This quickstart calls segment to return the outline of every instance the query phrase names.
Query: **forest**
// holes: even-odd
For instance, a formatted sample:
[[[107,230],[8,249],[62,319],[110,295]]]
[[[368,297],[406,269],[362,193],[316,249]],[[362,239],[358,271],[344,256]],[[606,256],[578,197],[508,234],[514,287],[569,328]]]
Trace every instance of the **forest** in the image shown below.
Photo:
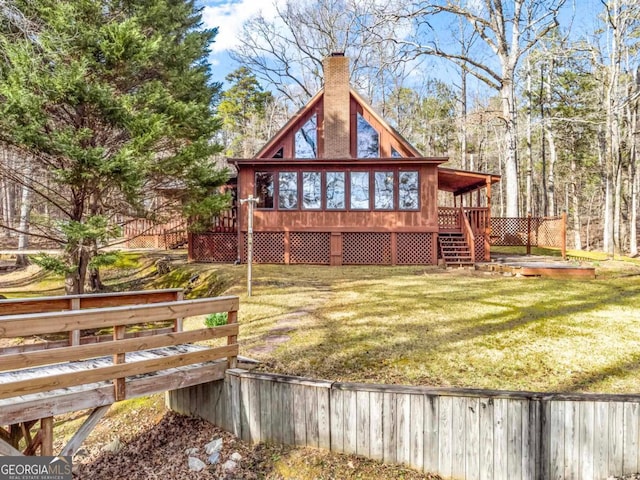
[[[193,224],[206,229],[206,220],[227,207],[229,198],[219,192],[229,176],[225,157],[250,158],[322,85],[322,58],[336,51],[351,58],[351,83],[385,118],[426,156],[447,156],[451,167],[501,174],[502,181],[494,194],[493,216],[568,216],[569,247],[636,256],[640,168],[637,157],[638,142],[640,1],[631,0],[274,0],[274,13],[254,15],[243,24],[236,47],[229,53],[235,65],[223,84],[212,79],[211,47],[226,18],[202,20],[206,3],[189,0],[3,0],[0,7],[0,238],[18,238],[21,250],[33,244],[63,248],[64,258],[39,257],[43,266],[67,275],[69,292],[80,291],[85,283],[100,286],[98,267],[114,260],[101,249],[118,238],[124,218],[137,217],[160,221],[171,212],[202,220]]]

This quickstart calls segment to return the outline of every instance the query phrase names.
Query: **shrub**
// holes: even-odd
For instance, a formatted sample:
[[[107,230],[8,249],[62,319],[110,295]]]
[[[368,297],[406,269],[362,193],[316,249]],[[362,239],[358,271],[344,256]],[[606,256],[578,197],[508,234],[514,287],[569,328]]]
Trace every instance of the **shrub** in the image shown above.
[[[205,318],[204,323],[206,327],[210,328],[227,324],[228,319],[227,316],[227,312],[221,312],[217,313],[210,314]]]

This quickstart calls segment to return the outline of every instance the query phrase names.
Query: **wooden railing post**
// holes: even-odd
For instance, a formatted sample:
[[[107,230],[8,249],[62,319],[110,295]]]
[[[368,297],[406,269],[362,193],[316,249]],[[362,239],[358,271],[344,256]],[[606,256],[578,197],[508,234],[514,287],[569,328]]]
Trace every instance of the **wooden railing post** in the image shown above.
[[[227,314],[227,322],[229,325],[237,323],[237,311],[229,311]],[[237,358],[235,355],[227,357],[227,368],[231,369],[233,368],[237,368]],[[237,343],[237,335],[228,336],[227,344],[232,345]]]
[[[117,378],[113,380],[114,388],[114,396],[116,401],[124,400],[126,395],[126,390],[125,377],[121,378]],[[116,341],[121,340],[125,338],[126,326],[122,325],[114,326],[113,335],[113,340]],[[113,365],[125,363],[126,357],[124,353],[113,354]]]
[[[174,320],[174,324],[173,331],[176,332],[182,332],[183,330],[183,318],[177,318]],[[180,301],[184,300],[184,291],[178,291],[177,293],[176,291],[176,296],[175,300]]]
[[[69,344],[72,346],[80,345],[81,330],[74,330],[69,333]],[[80,302],[80,298],[76,297],[70,299],[70,310],[79,310],[81,307]]]
[[[526,253],[527,255],[531,255],[531,214],[527,214],[527,242]]]

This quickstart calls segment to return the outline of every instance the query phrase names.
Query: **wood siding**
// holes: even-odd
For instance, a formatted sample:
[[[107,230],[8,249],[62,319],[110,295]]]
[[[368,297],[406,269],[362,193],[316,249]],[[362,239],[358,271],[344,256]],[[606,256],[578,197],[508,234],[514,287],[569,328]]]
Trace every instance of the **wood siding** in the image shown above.
[[[181,413],[200,416],[250,442],[269,441],[293,445],[306,445],[360,455],[390,463],[404,464],[421,471],[436,473],[444,478],[467,479],[570,479],[593,480],[637,472],[639,467],[640,397],[631,395],[549,394],[338,383],[229,369],[225,380],[169,392],[168,406]]]
[[[254,232],[267,231],[277,232],[281,231],[366,232],[386,231],[407,232],[438,232],[437,179],[437,165],[406,166],[399,163],[398,167],[419,172],[420,190],[420,209],[415,211],[343,210],[336,211],[326,210],[298,210],[258,209],[254,211]],[[384,171],[397,166],[391,165],[364,166],[357,168],[341,167],[334,164],[328,166],[319,161],[316,165],[300,167],[293,165],[277,167],[243,167],[239,174],[239,198],[246,198],[250,195],[255,195],[255,171],[284,171],[291,172],[308,171],[321,172],[332,171]],[[247,231],[248,208],[244,205],[239,212],[239,229],[243,232]]]

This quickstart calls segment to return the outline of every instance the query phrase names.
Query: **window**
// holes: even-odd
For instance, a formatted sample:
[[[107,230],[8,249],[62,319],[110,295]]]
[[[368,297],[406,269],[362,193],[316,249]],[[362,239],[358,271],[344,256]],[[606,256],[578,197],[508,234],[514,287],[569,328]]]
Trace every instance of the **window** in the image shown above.
[[[255,194],[258,199],[257,208],[270,209],[274,208],[274,174],[271,172],[255,172]]]
[[[369,172],[351,172],[350,177],[350,209],[370,209],[369,200]]]
[[[392,210],[394,207],[394,172],[388,171],[390,172],[374,172],[374,208],[382,210]]]
[[[322,205],[321,177],[319,172],[302,172],[302,201],[303,199],[302,207],[305,209],[320,209]]]
[[[326,172],[326,209],[345,209],[345,172]]]
[[[274,155],[273,158],[283,158],[284,156],[284,150],[282,146]]]
[[[402,156],[396,149],[392,147],[391,150],[391,157],[394,158],[402,158]]]
[[[295,134],[295,158],[317,158],[317,115],[313,114],[305,123]]]
[[[298,208],[298,197],[297,172],[279,172],[278,195],[278,209],[294,209]]]
[[[363,117],[360,113],[358,113],[357,120],[357,158],[379,158],[379,137],[378,133]]]
[[[399,174],[399,210],[414,210],[419,208],[419,190],[418,171],[401,171]]]

